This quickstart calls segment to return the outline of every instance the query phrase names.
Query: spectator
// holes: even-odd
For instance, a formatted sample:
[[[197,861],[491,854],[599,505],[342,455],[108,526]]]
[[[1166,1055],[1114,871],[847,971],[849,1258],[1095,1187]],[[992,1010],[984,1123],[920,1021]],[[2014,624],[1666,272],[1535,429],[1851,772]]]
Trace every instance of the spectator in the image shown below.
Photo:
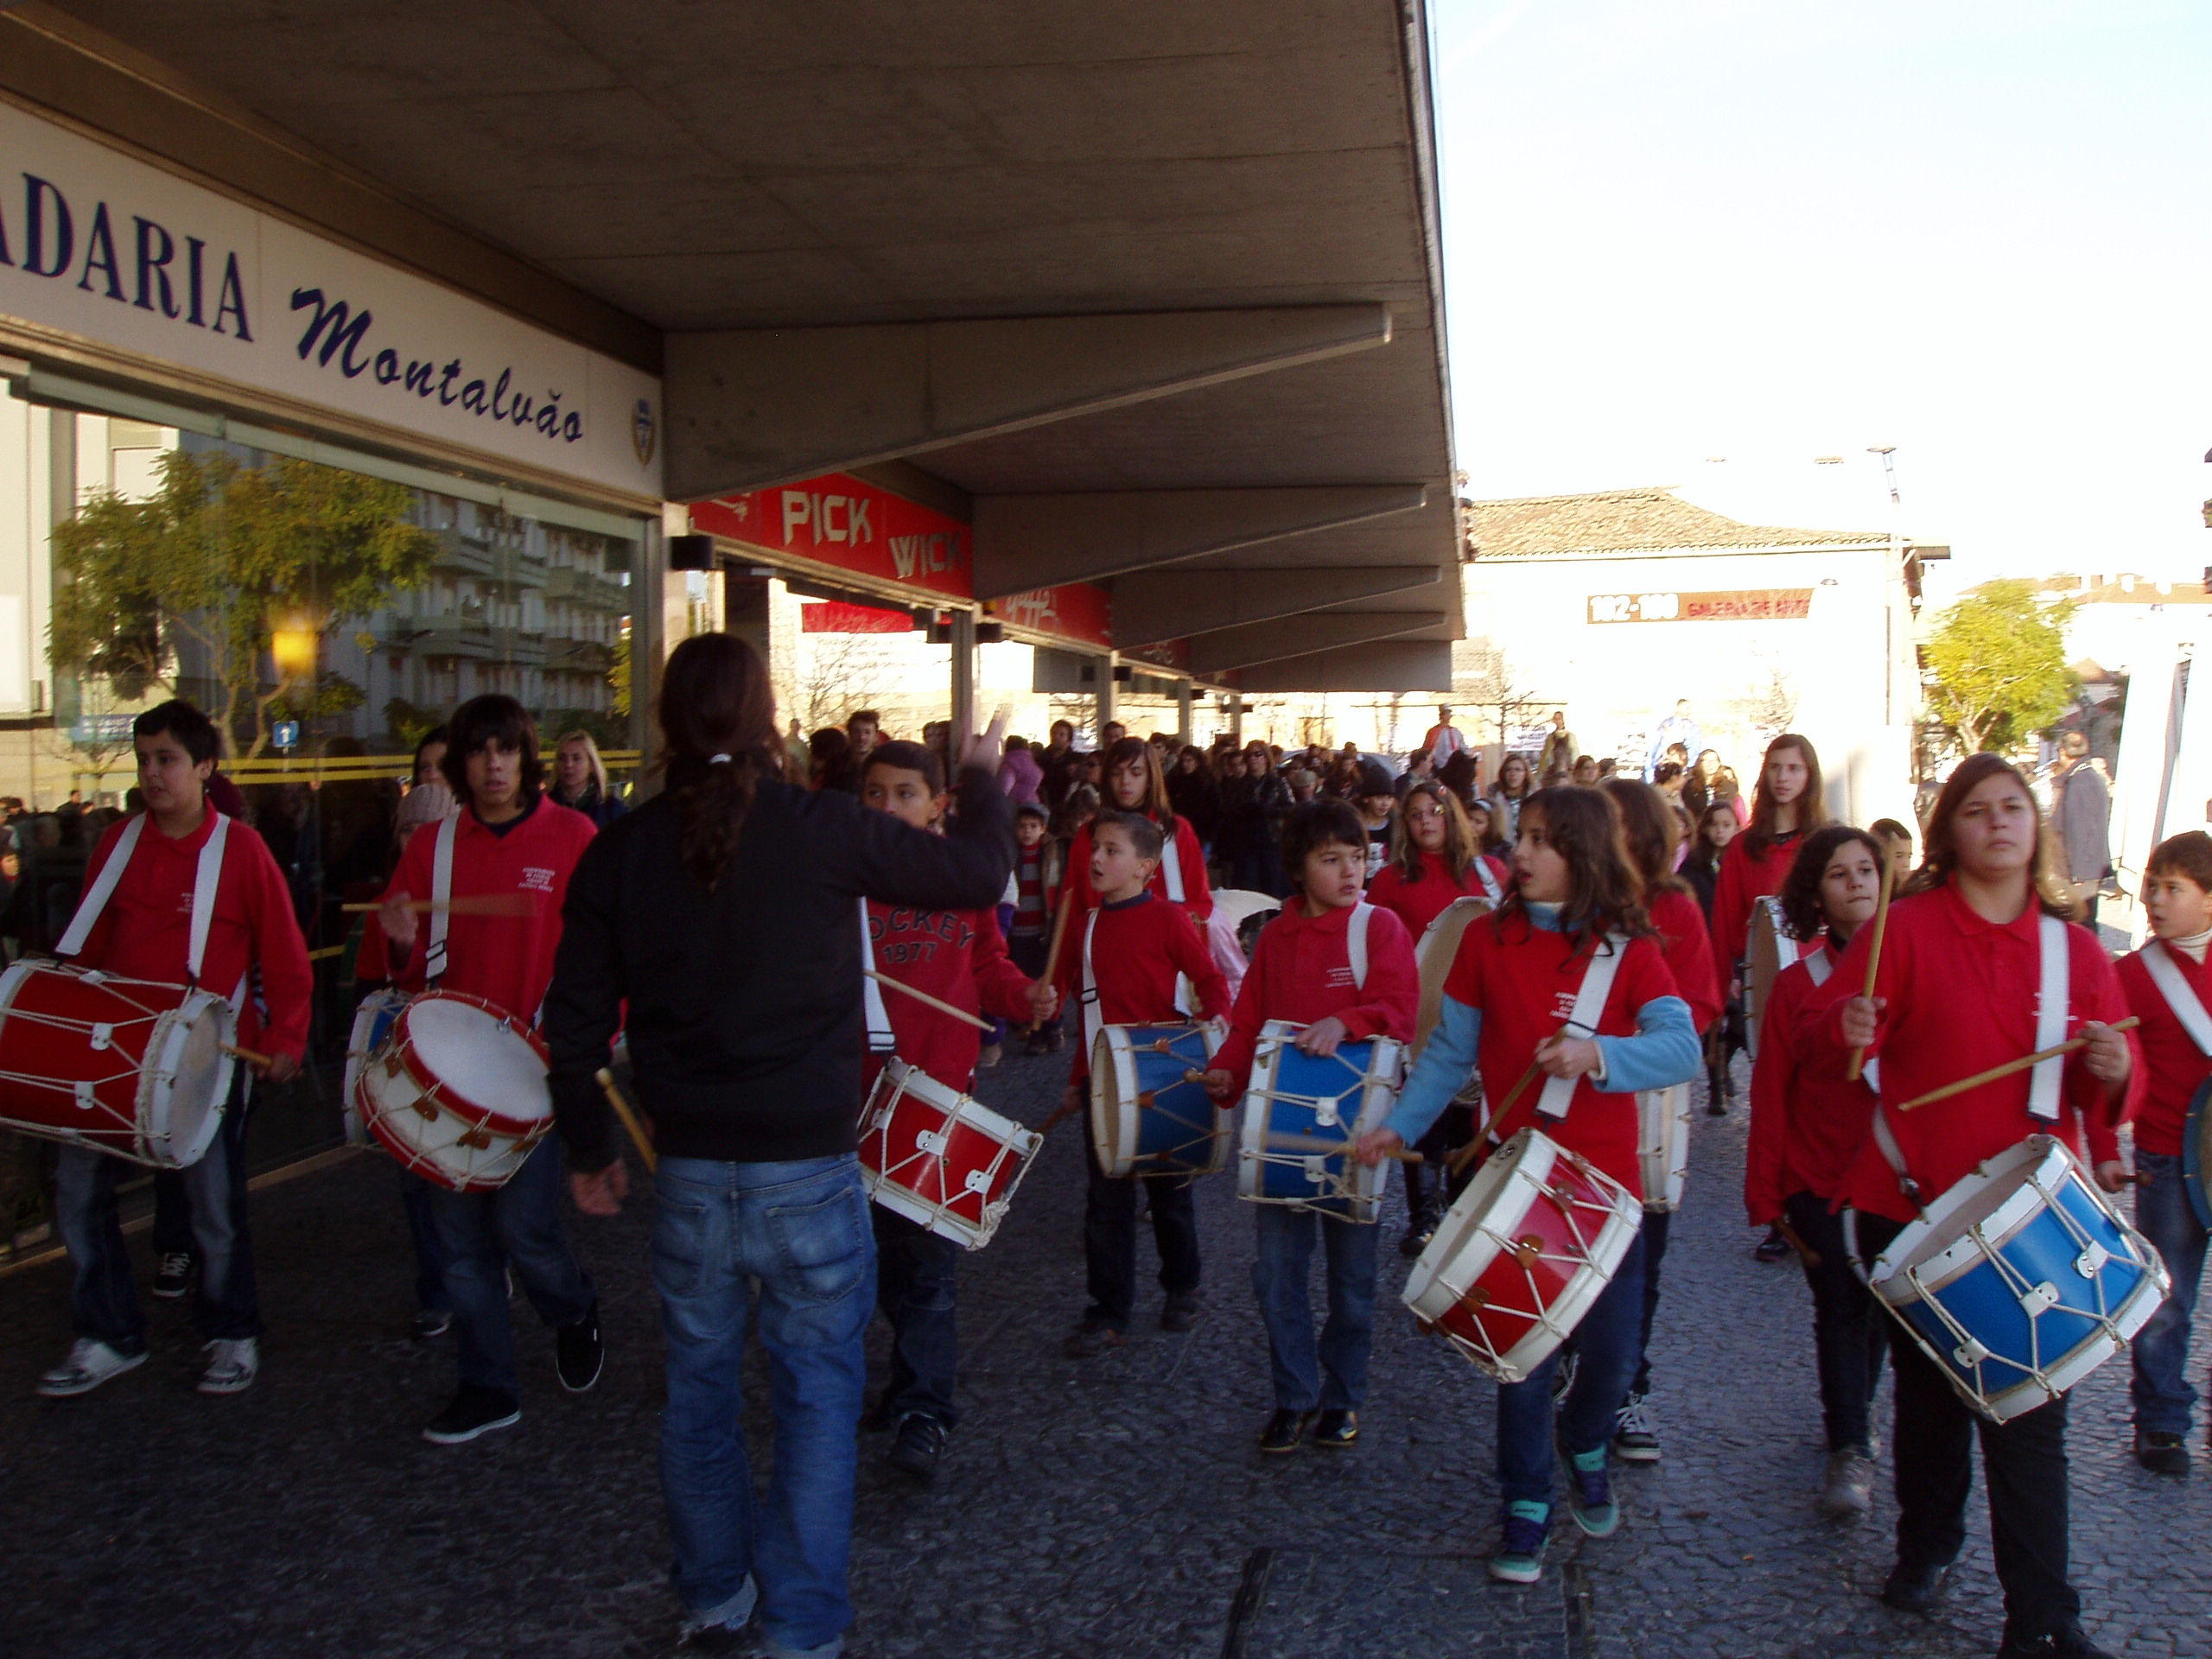
[[[2054,771],[2051,823],[2062,846],[2066,875],[2082,907],[2080,918],[2083,925],[2095,931],[2101,890],[2113,872],[2109,838],[2110,793],[2106,781],[2088,761],[2088,742],[2082,732],[2070,731],[2061,738],[2058,762]]]

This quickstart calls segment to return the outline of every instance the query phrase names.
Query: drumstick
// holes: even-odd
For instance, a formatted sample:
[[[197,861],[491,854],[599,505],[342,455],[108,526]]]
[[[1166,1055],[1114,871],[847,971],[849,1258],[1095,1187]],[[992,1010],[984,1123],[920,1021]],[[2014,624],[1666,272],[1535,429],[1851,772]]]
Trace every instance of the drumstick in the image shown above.
[[[657,1156],[650,1138],[620,1091],[610,1070],[601,1067],[595,1075],[611,1105],[629,1135],[650,1173],[657,1173]]]
[[[1818,1272],[1822,1265],[1822,1257],[1805,1243],[1786,1218],[1777,1217],[1771,1224],[1772,1227],[1800,1256],[1808,1270]]]
[[[1064,885],[1055,916],[1041,981],[1048,986],[1055,982],[1059,953],[1066,929],[1068,916],[1072,908],[1071,890]]]
[[[1962,1093],[1983,1084],[2030,1069],[2039,1063],[2077,1051],[2089,1040],[2085,1034],[2031,1054],[1999,1065],[1926,1093],[1903,1103],[1897,1109],[1905,1112]],[[2112,1023],[2107,1029],[2119,1033],[2133,1028],[2141,1024],[2139,1018],[2132,1015]]]
[[[1335,1141],[1295,1135],[1269,1134],[1265,1137],[1268,1147],[1272,1149],[1326,1154],[1344,1154],[1356,1147],[1356,1141]],[[1402,1146],[1382,1155],[1401,1163],[1421,1164],[1427,1161],[1424,1155]]]
[[[1502,1119],[1529,1084],[1534,1081],[1542,1070],[1541,1062],[1535,1062],[1519,1078],[1488,1121],[1493,1123]],[[1478,1134],[1475,1139],[1450,1156],[1448,1162],[1452,1174],[1456,1177],[1462,1173],[1483,1147],[1486,1137]]]
[[[493,893],[458,897],[443,902],[429,899],[408,899],[407,907],[411,913],[423,914],[442,910],[454,915],[529,915],[534,909],[534,902],[528,895],[520,893]],[[355,914],[374,913],[381,910],[383,901],[346,903],[341,907],[342,913]]]
[[[871,969],[863,969],[866,976],[917,1000],[941,1012],[986,1033],[993,1029],[991,1023],[936,997]]]
[[[1880,861],[1879,895],[1864,982],[1863,997],[1871,1000],[1873,995],[1892,887],[1893,861],[1885,854]],[[1854,1048],[1847,1069],[1847,1081],[1859,1081],[1865,1059],[1864,1047]]]
[[[219,1043],[218,1046],[222,1052],[257,1066],[265,1068],[273,1063],[270,1056],[228,1043]]]

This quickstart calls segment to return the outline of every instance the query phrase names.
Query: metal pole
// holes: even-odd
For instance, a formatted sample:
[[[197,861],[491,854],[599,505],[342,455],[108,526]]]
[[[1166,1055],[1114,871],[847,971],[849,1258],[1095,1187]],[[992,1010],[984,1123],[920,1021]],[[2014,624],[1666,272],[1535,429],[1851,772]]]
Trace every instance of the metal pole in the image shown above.
[[[950,721],[955,741],[977,729],[976,702],[976,619],[973,611],[955,608],[950,613]]]
[[[1102,740],[1105,726],[1116,717],[1115,657],[1109,653],[1096,658],[1095,664],[1097,733]]]
[[[1177,682],[1178,745],[1187,747],[1193,742],[1194,727],[1192,683],[1187,678]]]

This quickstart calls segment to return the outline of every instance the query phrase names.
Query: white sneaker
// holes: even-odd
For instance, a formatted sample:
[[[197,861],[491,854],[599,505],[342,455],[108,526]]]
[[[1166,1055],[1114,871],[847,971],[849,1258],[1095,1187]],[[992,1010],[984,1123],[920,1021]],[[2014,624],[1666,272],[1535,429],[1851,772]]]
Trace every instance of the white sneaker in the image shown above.
[[[1645,1394],[1631,1392],[1616,1413],[1616,1430],[1611,1442],[1613,1452],[1624,1462],[1647,1463],[1659,1461],[1662,1453]]]
[[[1876,1474],[1874,1464],[1854,1450],[1844,1449],[1829,1453],[1821,1499],[1821,1508],[1830,1516],[1847,1516],[1866,1514],[1871,1510]]]
[[[143,1351],[135,1355],[122,1355],[99,1338],[79,1338],[74,1343],[67,1361],[43,1374],[37,1387],[37,1395],[48,1397],[66,1397],[86,1394],[106,1382],[143,1363],[149,1356]]]
[[[258,1370],[257,1339],[249,1338],[238,1339],[216,1339],[203,1345],[211,1354],[211,1361],[196,1387],[199,1392],[215,1395],[238,1393],[251,1386]]]

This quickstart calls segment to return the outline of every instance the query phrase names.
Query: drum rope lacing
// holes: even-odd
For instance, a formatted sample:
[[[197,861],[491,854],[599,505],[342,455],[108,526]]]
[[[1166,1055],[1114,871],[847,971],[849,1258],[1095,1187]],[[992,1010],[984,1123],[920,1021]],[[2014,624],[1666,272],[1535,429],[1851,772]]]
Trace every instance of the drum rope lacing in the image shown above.
[[[1030,1142],[1026,1152],[1020,1142],[1001,1141],[988,1164],[965,1175],[959,1192],[946,1192],[944,1156],[954,1128],[964,1125],[988,1135],[982,1125],[969,1123],[963,1111],[969,1101],[965,1095],[952,1113],[906,1086],[906,1078],[918,1070],[910,1067],[894,1078],[887,1065],[864,1109],[861,1136],[875,1140],[881,1167],[874,1169],[862,1159],[864,1171],[893,1185],[929,1211],[929,1218],[918,1224],[937,1232],[937,1223],[950,1217],[964,1234],[972,1230],[979,1236],[971,1249],[988,1243],[1010,1208],[1011,1199],[1039,1141],[1033,1133],[1017,1128]],[[899,1103],[910,1096],[939,1119],[941,1128],[918,1134],[914,1152],[902,1158],[893,1157],[890,1137]],[[956,1207],[976,1196],[982,1198],[977,1220],[972,1223]],[[906,1176],[918,1165],[924,1182],[935,1165],[935,1198],[924,1185]],[[1013,1178],[995,1198],[991,1197],[1009,1159],[1016,1160]],[[889,1098],[877,1099],[887,1084]]]
[[[405,1168],[448,1190],[474,1192],[495,1190],[512,1177],[556,1127],[550,1114],[519,1135],[479,1121],[456,1106],[455,1099],[477,1110],[477,1103],[457,1095],[448,1099],[447,1080],[403,1058],[403,1045],[412,1043],[412,1027],[406,1015],[420,999],[414,999],[400,1008],[355,1083],[356,1101],[365,1128]],[[446,1118],[463,1126],[461,1134],[433,1145],[401,1134],[390,1124],[406,1122],[404,1113],[432,1123]],[[380,1069],[394,1078],[404,1074],[416,1092],[410,1100],[388,1100],[372,1085],[372,1073]],[[453,997],[496,1014],[497,1028],[531,1035],[520,1023],[482,998]],[[465,1155],[457,1172],[451,1160],[456,1149]]]
[[[131,1063],[111,1073],[96,1077],[61,1080],[47,1076],[0,1069],[0,1083],[40,1089],[74,1096],[82,1109],[100,1114],[111,1121],[116,1129],[130,1133],[141,1161],[148,1155],[149,1137],[134,1112],[130,1115],[99,1098],[95,1090],[125,1081],[142,1083],[149,1075],[146,1063]],[[105,974],[80,973],[81,977],[114,993],[140,1014],[137,1017],[120,1020],[96,1021],[15,1007],[0,1010],[0,1020],[83,1033],[93,1039],[91,1046],[95,1051],[112,1046],[102,1033],[146,1025],[157,1026],[163,1016],[176,1009],[153,1007],[125,993],[121,987],[145,985],[172,992],[175,988],[156,982]],[[156,1065],[149,1074],[157,1080],[174,1083],[174,1073]]]
[[[1208,1149],[1230,1131],[1217,1128],[1217,1110],[1201,1084],[1179,1084],[1163,1090],[1143,1091],[1154,1116],[1191,1130],[1190,1138],[1135,1158],[1130,1175],[1156,1177],[1179,1176],[1185,1186],[1198,1178],[1198,1173],[1185,1166],[1146,1169],[1143,1166],[1161,1164],[1163,1160],[1180,1158],[1193,1148]],[[1150,1052],[1192,1058],[1177,1046],[1194,1040],[1198,1046],[1197,1070],[1205,1070],[1211,1058],[1205,1050],[1205,1030],[1194,1025],[1174,1037],[1155,1039],[1147,1046]],[[1185,1117],[1160,1098],[1179,1088],[1193,1090],[1201,1103],[1199,1121]]]
[[[1324,1204],[1354,1205],[1372,1196],[1358,1190],[1359,1177],[1344,1154],[1282,1153],[1244,1148],[1242,1154],[1262,1163],[1300,1168],[1318,1190],[1315,1195],[1297,1202],[1314,1209]],[[1344,1134],[1347,1153],[1359,1112],[1356,1109],[1348,1117],[1343,1109],[1345,1100],[1360,1096],[1376,1081],[1366,1070],[1353,1065],[1340,1051],[1326,1057],[1353,1074],[1354,1084],[1336,1094],[1305,1093],[1272,1088],[1250,1091],[1264,1100],[1315,1109],[1318,1117],[1325,1102]],[[1263,1058],[1295,1044],[1295,1038],[1262,1039]],[[1319,1212],[1344,1219],[1341,1211],[1322,1210]],[[1332,1126],[1317,1121],[1313,1131],[1324,1131]]]

